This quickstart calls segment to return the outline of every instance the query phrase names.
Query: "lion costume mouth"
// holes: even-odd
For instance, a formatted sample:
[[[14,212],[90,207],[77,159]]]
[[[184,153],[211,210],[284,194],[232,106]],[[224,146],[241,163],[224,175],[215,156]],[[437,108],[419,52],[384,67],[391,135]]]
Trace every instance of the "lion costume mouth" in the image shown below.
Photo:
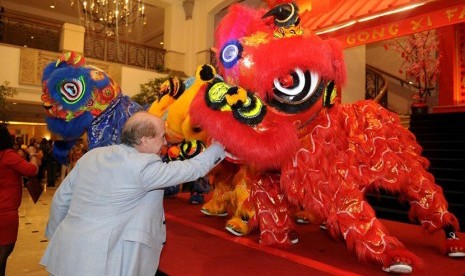
[[[229,86],[221,81],[210,85],[205,85],[193,101],[190,108],[197,111],[191,113],[192,123],[199,124],[211,136],[223,144],[228,152],[228,159],[234,163],[243,163],[243,160],[249,162],[255,167],[260,168],[264,167],[273,169],[281,166],[281,162],[291,157],[298,147],[299,141],[292,122],[280,120],[281,116],[269,111],[263,101],[255,95],[247,91],[232,93],[243,89]],[[275,156],[284,157],[280,159]],[[276,141],[280,141],[277,145]]]
[[[236,156],[232,154],[226,149],[226,160],[229,162],[236,164],[243,164],[245,163],[243,159]]]
[[[60,118],[52,117],[47,117],[46,119],[48,127],[53,133],[58,133],[65,139],[70,140],[79,138],[85,131],[87,127],[92,123],[93,117],[90,112],[84,112],[82,115],[67,121]]]
[[[263,119],[266,113],[266,107],[258,97],[247,91],[239,87],[231,86],[223,82],[218,79],[210,84],[207,88],[207,92],[205,94],[205,99],[207,106],[214,110],[218,110],[224,112],[232,112],[235,119],[242,123],[252,126],[259,124]]]
[[[231,86],[218,80],[204,86],[204,91],[198,95],[192,104],[191,109],[204,112],[190,113],[194,123],[199,122],[209,135],[218,139],[228,150],[227,160],[234,163],[250,163],[257,168],[275,169],[280,167],[282,163],[289,159],[298,148],[300,143],[296,129],[320,111],[324,106],[325,98],[330,99],[334,97],[335,91],[333,82],[320,79],[317,73],[302,70],[297,68],[284,78],[275,78],[273,91],[274,96],[267,104],[255,94],[238,87]]]

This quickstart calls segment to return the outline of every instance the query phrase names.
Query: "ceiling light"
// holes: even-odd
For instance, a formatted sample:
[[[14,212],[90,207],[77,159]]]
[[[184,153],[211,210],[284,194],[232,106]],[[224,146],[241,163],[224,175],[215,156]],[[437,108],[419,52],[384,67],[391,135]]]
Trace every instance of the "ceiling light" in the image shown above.
[[[56,5],[55,6],[55,2],[52,2],[49,7],[52,9],[55,9]]]
[[[355,24],[358,21],[354,20],[350,21],[350,22],[339,25],[332,27],[316,32],[317,36],[318,35],[326,33],[331,32],[344,28],[348,27]]]
[[[44,123],[31,122],[27,122],[11,121],[6,122],[11,125],[32,125],[41,126],[45,126],[48,124]]]
[[[318,31],[314,32],[318,35],[326,33],[333,32],[337,30],[351,26],[358,22],[364,22],[377,18],[409,10],[413,9],[420,6],[424,5],[426,3],[416,3],[418,4],[413,4],[402,7],[384,12],[368,16],[355,20],[350,21],[347,23],[342,24],[331,27]]]
[[[120,27],[125,29],[129,34],[139,22],[144,26],[146,23],[146,16],[144,0],[93,0],[89,1],[83,0],[70,0],[70,5],[73,6],[75,2],[79,4],[79,9],[83,16],[85,24],[93,30],[105,33],[107,36],[118,35]]]
[[[422,5],[424,5],[424,3],[416,3],[418,4],[414,4],[399,8],[395,9],[382,13],[377,14],[370,16],[364,17],[360,19],[356,20],[359,22],[363,22],[367,21],[380,17],[397,13],[413,9]]]

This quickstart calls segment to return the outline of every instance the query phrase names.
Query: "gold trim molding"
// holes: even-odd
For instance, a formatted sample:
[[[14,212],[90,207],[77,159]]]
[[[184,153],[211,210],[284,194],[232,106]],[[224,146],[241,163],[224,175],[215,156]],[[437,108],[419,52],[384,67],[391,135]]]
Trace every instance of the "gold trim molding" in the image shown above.
[[[61,53],[56,53],[45,51],[25,48],[21,50],[20,57],[19,80],[19,84],[41,86],[41,82],[43,71],[46,65],[51,62],[55,62],[59,57]],[[87,64],[100,68],[113,78],[116,83],[120,85],[122,76],[122,67],[121,65],[93,59],[86,59]]]

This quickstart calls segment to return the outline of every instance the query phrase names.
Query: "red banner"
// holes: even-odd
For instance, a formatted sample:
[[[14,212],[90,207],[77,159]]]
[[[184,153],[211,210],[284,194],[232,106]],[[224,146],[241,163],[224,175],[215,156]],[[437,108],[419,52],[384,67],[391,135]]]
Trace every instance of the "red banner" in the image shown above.
[[[347,48],[379,41],[386,40],[418,32],[424,31],[458,23],[465,22],[465,4],[441,9],[425,14],[394,22],[373,27],[347,34],[334,37],[340,41],[343,47]]]

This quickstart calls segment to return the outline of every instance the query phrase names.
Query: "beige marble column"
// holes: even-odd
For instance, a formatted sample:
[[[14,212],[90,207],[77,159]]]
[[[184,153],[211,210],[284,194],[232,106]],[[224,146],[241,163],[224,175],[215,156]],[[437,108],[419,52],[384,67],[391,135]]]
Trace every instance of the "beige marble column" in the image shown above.
[[[166,50],[164,67],[172,70],[184,72],[186,75],[191,76],[195,74],[196,67],[201,64],[210,63],[210,49],[213,45],[215,22],[215,15],[233,2],[232,0],[207,0],[203,1],[181,0],[172,1],[162,0],[154,0],[165,9],[164,36],[164,49]],[[186,5],[190,5],[194,4],[191,11],[187,14],[185,9]]]
[[[186,29],[186,21],[184,11],[182,5],[182,1],[174,1],[165,7],[164,49],[166,50],[165,59],[165,68],[181,72],[186,72],[186,49],[190,41],[185,37],[189,35]]]
[[[74,51],[80,53],[84,53],[84,43],[85,27],[79,25],[75,25],[70,23],[63,23],[60,41],[60,52],[65,53],[63,52]]]

